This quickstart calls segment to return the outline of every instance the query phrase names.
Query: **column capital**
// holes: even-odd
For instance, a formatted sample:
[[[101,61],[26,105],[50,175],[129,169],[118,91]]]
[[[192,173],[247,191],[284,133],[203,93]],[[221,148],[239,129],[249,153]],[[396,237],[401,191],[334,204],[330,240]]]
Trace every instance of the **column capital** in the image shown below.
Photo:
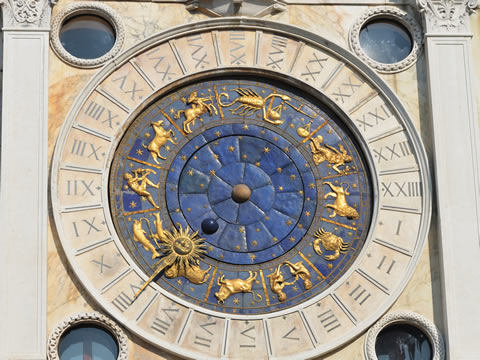
[[[427,36],[430,34],[464,34],[470,32],[468,17],[478,6],[478,0],[417,0],[417,6],[420,12],[423,13],[423,20]]]
[[[51,10],[56,1],[48,0],[0,0],[0,4],[2,8],[3,18],[3,24],[4,28],[15,29],[24,29],[49,28],[50,24]]]

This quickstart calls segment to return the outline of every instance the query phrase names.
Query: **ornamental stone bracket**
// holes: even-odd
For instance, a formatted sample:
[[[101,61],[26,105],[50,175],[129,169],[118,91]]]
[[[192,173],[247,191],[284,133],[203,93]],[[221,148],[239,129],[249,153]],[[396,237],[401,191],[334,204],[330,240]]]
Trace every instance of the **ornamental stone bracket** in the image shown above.
[[[447,33],[451,34],[466,33],[470,31],[468,16],[475,11],[478,6],[478,0],[417,0],[417,6],[419,11],[423,13],[423,17],[424,25],[427,35],[433,33]]]
[[[50,28],[50,23],[51,11],[56,2],[52,0],[0,0],[0,4],[2,8],[3,18],[3,26],[10,29],[25,28],[33,29],[40,28]]]
[[[259,18],[271,14],[282,12],[287,10],[286,4],[279,0],[191,0],[186,3],[187,10],[192,11],[198,11],[213,17],[236,16],[246,16]]]

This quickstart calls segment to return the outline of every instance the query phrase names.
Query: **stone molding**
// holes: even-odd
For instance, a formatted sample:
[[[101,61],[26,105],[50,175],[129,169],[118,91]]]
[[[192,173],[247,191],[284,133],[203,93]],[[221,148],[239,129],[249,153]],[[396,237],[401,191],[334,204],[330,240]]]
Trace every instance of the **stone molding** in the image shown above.
[[[83,312],[74,314],[58,324],[56,328],[52,332],[49,337],[47,347],[47,360],[60,360],[58,352],[59,341],[64,333],[72,327],[81,324],[96,324],[110,331],[115,338],[118,344],[119,351],[117,360],[128,360],[128,338],[120,327],[111,319],[99,313],[93,312]]]
[[[110,7],[104,4],[96,2],[79,2],[68,5],[59,12],[55,17],[52,23],[51,35],[50,39],[53,50],[63,61],[71,65],[82,68],[92,68],[100,66],[117,55],[122,48],[125,40],[125,32],[122,18]],[[107,53],[100,57],[93,59],[83,59],[74,56],[64,49],[61,43],[59,36],[61,28],[64,22],[70,18],[81,14],[91,14],[96,15],[104,19],[111,24],[115,32],[115,42],[113,47]]]
[[[48,0],[2,0],[0,3],[2,7],[3,19],[3,24],[4,28],[49,28],[51,10],[55,2]]]
[[[186,9],[189,11],[198,11],[213,17],[238,16],[247,16],[260,18],[267,15],[282,12],[287,10],[286,4],[280,0],[262,0],[258,1],[254,0],[222,0],[214,2],[210,0],[187,0],[186,5]]]
[[[350,47],[358,57],[359,57],[371,67],[382,73],[394,73],[402,71],[413,65],[417,60],[422,50],[423,40],[423,34],[420,26],[413,16],[398,8],[389,6],[377,6],[369,9],[362,14],[351,27],[349,35],[349,41]],[[400,23],[410,32],[413,44],[411,52],[406,58],[399,62],[391,64],[386,64],[375,61],[365,54],[360,44],[360,32],[363,26],[370,21],[376,19],[393,19]]]
[[[445,360],[445,348],[443,338],[436,325],[423,316],[417,313],[411,311],[401,310],[384,316],[373,326],[369,330],[366,337],[364,350],[365,352],[365,358],[368,360],[378,360],[375,349],[375,345],[378,334],[386,327],[393,324],[408,324],[418,328],[426,334],[432,346],[433,355],[432,360]]]
[[[427,34],[434,33],[464,33],[470,31],[468,16],[475,11],[478,6],[478,0],[417,0],[417,6],[419,11],[423,13],[424,26],[426,30]]]

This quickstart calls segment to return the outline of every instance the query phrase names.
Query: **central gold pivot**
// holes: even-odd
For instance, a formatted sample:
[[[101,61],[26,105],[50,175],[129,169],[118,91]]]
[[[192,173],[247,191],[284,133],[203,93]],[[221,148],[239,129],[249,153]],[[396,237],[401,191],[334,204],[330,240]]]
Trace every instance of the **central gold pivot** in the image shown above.
[[[242,202],[248,201],[251,195],[251,191],[249,187],[247,185],[243,184],[238,184],[233,187],[232,192],[232,198],[235,202],[240,203],[244,203]]]

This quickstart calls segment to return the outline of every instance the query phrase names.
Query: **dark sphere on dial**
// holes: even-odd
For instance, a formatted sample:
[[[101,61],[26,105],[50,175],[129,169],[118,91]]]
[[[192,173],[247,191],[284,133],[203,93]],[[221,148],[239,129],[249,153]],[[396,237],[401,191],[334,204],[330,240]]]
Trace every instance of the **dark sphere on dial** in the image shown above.
[[[207,218],[202,221],[201,226],[203,233],[204,233],[208,235],[215,233],[218,230],[219,226],[218,222],[214,219],[210,218]]]
[[[251,191],[249,187],[247,185],[243,184],[238,184],[233,187],[232,192],[232,198],[235,202],[240,203],[244,203],[242,202],[248,201],[251,195]]]

